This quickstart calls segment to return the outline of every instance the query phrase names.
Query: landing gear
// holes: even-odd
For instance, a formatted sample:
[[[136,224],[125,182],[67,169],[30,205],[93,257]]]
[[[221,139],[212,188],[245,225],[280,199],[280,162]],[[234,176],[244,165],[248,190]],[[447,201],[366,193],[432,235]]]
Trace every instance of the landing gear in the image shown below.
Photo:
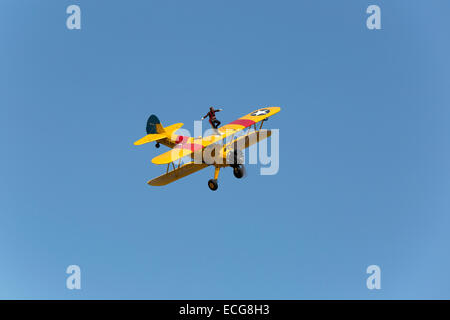
[[[160,146],[160,143],[158,141],[155,146],[157,148],[161,147]]]
[[[208,185],[211,190],[214,191],[218,189],[218,184],[216,179],[211,179],[208,181]]]
[[[235,177],[239,179],[243,177],[245,174],[245,167],[242,165],[238,165],[233,167],[233,173]]]
[[[215,167],[214,178],[215,179],[211,179],[208,181],[208,185],[211,190],[214,191],[218,189],[218,185],[217,180],[219,175],[220,169],[219,167]]]

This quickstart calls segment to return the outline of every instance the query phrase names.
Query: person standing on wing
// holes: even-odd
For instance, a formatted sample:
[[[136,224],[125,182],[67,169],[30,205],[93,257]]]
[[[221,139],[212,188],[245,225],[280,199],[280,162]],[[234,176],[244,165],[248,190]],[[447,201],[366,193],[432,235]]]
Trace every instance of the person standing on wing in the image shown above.
[[[210,107],[210,111],[200,120],[204,120],[207,117],[209,117],[209,122],[211,125],[213,129],[217,129],[218,127],[221,123],[220,121],[216,119],[215,113],[218,112],[222,111],[224,109],[216,109],[216,110],[212,107]]]

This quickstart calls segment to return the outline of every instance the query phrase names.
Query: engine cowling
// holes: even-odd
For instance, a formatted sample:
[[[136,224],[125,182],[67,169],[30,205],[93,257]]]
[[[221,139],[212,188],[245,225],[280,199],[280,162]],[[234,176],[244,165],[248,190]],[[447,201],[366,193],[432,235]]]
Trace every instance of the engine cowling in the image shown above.
[[[236,166],[243,164],[245,159],[244,156],[244,152],[241,150],[236,149],[234,150],[230,150],[226,155],[226,163],[233,167]]]

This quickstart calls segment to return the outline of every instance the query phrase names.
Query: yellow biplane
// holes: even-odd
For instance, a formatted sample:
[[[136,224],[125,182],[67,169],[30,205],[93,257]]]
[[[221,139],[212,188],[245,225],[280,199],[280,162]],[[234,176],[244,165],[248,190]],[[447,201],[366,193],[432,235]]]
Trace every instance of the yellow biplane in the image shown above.
[[[196,172],[208,166],[215,166],[214,179],[208,180],[208,185],[211,190],[217,190],[218,186],[217,181],[220,169],[224,167],[232,167],[235,178],[242,178],[245,172],[242,150],[270,136],[272,131],[262,129],[263,122],[280,111],[280,107],[266,107],[254,111],[232,122],[214,130],[214,134],[204,137],[191,137],[175,134],[176,131],[182,127],[184,123],[178,123],[164,128],[156,115],[151,115],[148,120],[146,129],[147,135],[133,143],[139,145],[155,141],[157,149],[162,144],[172,149],[152,159],[153,163],[159,165],[167,165],[166,173],[147,182],[151,186],[163,186]],[[191,161],[182,165],[181,159],[190,157]],[[248,129],[244,135],[238,136],[244,129]],[[258,129],[257,123],[261,122]]]

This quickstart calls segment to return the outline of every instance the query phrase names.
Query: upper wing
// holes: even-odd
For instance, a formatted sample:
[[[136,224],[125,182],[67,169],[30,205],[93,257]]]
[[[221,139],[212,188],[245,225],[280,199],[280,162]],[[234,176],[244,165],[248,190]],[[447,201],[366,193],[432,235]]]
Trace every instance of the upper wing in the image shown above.
[[[218,134],[211,135],[200,139],[189,138],[185,143],[178,144],[171,150],[152,159],[152,162],[156,164],[166,164],[177,160],[188,155],[190,155],[197,151],[201,150],[207,146],[224,139],[234,134],[239,131],[251,126],[279,112],[281,107],[266,107],[254,111],[218,129]]]
[[[192,162],[184,165],[172,171],[162,175],[147,182],[149,185],[156,186],[161,186],[166,185],[177,180],[186,176],[194,173],[208,166],[207,164],[196,164]]]
[[[250,133],[240,137],[227,144],[226,147],[227,150],[242,150],[249,147],[254,144],[259,142],[271,136],[271,130],[263,129],[262,130],[254,131]]]
[[[279,112],[282,109],[279,107],[266,107],[268,108],[263,108],[253,111],[253,112],[219,128],[219,132],[224,133],[228,131],[232,131],[236,132],[242,130],[255,124]]]

